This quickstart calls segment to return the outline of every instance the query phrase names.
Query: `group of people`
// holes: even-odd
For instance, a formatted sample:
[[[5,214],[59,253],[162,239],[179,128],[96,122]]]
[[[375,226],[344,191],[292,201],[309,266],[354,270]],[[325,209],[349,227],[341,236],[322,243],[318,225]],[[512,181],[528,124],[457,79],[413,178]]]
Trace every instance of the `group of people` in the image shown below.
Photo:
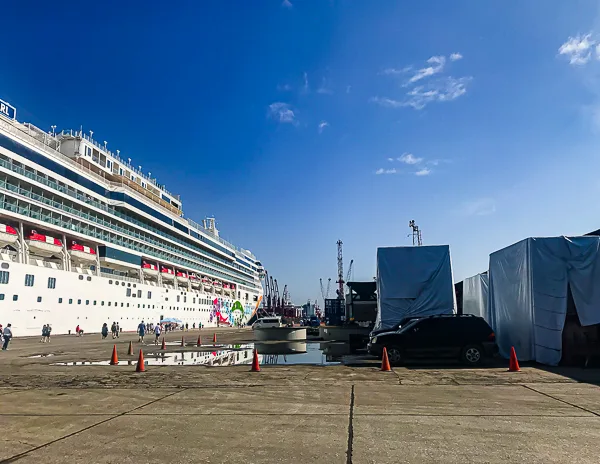
[[[51,324],[45,324],[42,329],[42,336],[40,342],[44,343],[48,342],[49,344],[52,329],[50,325]]]
[[[118,338],[121,331],[120,327],[118,322],[113,322],[110,329],[112,336],[113,339]],[[102,338],[102,339],[106,339],[108,335],[108,327],[107,323],[104,323],[101,330]]]
[[[0,324],[0,343],[2,346],[2,350],[4,351],[8,349],[8,347],[9,343],[12,338],[13,334],[12,333],[11,325],[9,322],[6,327],[3,328],[2,324]]]

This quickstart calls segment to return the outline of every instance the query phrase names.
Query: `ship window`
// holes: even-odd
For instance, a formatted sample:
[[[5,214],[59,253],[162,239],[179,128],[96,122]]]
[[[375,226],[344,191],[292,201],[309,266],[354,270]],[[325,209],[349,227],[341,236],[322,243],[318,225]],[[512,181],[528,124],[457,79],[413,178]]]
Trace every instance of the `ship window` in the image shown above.
[[[136,288],[136,284],[133,284],[133,288]]]
[[[140,304],[138,304],[138,308],[140,308]]]
[[[129,308],[130,307],[130,303],[127,303],[127,307]]]
[[[165,301],[168,301],[168,297],[165,297]]]
[[[142,291],[140,290],[138,290],[137,294],[138,298],[141,298],[142,296]]]
[[[194,305],[196,303],[196,299],[194,296],[193,301]]]
[[[25,277],[25,286],[33,286],[34,284],[34,275],[30,274],[26,274]]]
[[[112,284],[114,282],[111,280],[109,280],[109,284]]]
[[[14,294],[16,295],[13,295],[13,301],[17,301],[18,299],[18,295]]]
[[[127,287],[131,287],[131,283],[129,283],[128,282]]]
[[[8,284],[9,282],[9,278],[10,272],[8,271],[0,271],[0,284]]]
[[[87,276],[87,281],[91,281],[91,277],[89,276]]]
[[[180,302],[180,297],[178,294],[177,298],[177,302]]]
[[[108,301],[108,306],[111,306],[111,301]]]
[[[127,284],[124,282],[122,282],[121,285],[124,286]]]
[[[69,304],[72,304],[73,303],[73,299],[69,299]]]
[[[101,306],[104,306],[104,303],[106,302],[102,301],[101,302]]]
[[[56,278],[50,277],[48,279],[48,288],[51,289],[55,289],[56,287]]]
[[[114,306],[118,306],[118,302],[115,302]]]
[[[148,291],[147,298],[150,299],[151,297],[151,291]]]
[[[82,275],[80,275],[78,276],[79,280],[83,280],[84,278],[84,276]]]
[[[63,298],[58,298],[58,302],[60,305],[63,301]]]
[[[9,264],[4,262],[2,262],[0,267],[3,269],[7,269],[9,268]]]
[[[131,288],[127,288],[126,295],[128,297],[132,296],[131,295]]]
[[[93,303],[93,305],[97,305],[97,300],[94,300]]]
[[[89,302],[91,301],[87,300],[86,299],[86,303],[84,304],[89,305]]]
[[[77,300],[77,304],[81,304],[81,301],[83,300],[79,299]]]
[[[5,294],[0,294],[0,301],[4,300],[5,296]]]
[[[40,296],[37,297],[37,302],[40,303],[42,302],[42,297]]]
[[[122,303],[121,301],[121,307],[125,306],[124,305],[123,301]]]
[[[145,309],[145,304],[144,305],[143,303],[142,308]]]

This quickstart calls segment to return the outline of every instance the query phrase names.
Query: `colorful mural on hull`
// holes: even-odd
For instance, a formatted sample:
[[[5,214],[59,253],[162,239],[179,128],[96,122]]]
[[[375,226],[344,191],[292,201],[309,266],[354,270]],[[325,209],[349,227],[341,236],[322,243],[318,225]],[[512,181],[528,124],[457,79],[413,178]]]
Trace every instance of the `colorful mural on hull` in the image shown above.
[[[229,325],[233,325],[246,322],[250,317],[252,313],[252,307],[248,302],[245,306],[238,300],[233,301],[221,298],[213,298],[213,309],[210,311],[209,318],[210,323],[218,321],[220,324]]]

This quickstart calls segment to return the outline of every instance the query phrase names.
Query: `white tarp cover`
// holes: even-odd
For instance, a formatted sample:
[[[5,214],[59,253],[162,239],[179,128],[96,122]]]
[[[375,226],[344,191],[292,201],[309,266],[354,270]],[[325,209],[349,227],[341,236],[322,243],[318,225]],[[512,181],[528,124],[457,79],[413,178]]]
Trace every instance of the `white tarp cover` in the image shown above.
[[[508,358],[511,346],[514,346],[519,360],[533,360],[549,365],[557,365],[562,358],[562,332],[566,314],[568,285],[570,285],[581,326],[586,326],[600,323],[600,247],[600,236],[577,237],[529,238],[491,254],[489,268],[489,287],[488,320],[495,332],[501,354]]]
[[[471,314],[485,318],[487,317],[488,293],[488,277],[487,273],[481,273],[463,280],[463,314]]]
[[[375,327],[381,328],[391,327],[402,319],[411,316],[453,313],[456,309],[449,245],[435,246],[403,247],[386,247],[377,249],[377,277],[378,309]]]

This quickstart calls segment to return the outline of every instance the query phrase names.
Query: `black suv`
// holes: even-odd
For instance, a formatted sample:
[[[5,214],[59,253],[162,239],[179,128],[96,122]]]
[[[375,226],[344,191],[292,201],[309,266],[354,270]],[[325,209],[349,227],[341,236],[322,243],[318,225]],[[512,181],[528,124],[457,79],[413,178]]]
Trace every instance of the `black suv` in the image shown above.
[[[368,345],[369,353],[380,358],[386,346],[389,359],[392,364],[396,364],[405,359],[443,358],[458,359],[468,365],[474,366],[482,363],[484,357],[491,357],[498,353],[498,348],[495,342],[495,335],[491,328],[483,318],[471,315],[436,315],[413,320],[409,322],[397,331],[380,333],[371,339]]]
[[[387,332],[396,332],[409,322],[417,319],[420,317],[408,317],[404,318],[399,322],[393,326],[389,328],[384,328],[371,331],[368,338],[372,338],[382,333]]]

